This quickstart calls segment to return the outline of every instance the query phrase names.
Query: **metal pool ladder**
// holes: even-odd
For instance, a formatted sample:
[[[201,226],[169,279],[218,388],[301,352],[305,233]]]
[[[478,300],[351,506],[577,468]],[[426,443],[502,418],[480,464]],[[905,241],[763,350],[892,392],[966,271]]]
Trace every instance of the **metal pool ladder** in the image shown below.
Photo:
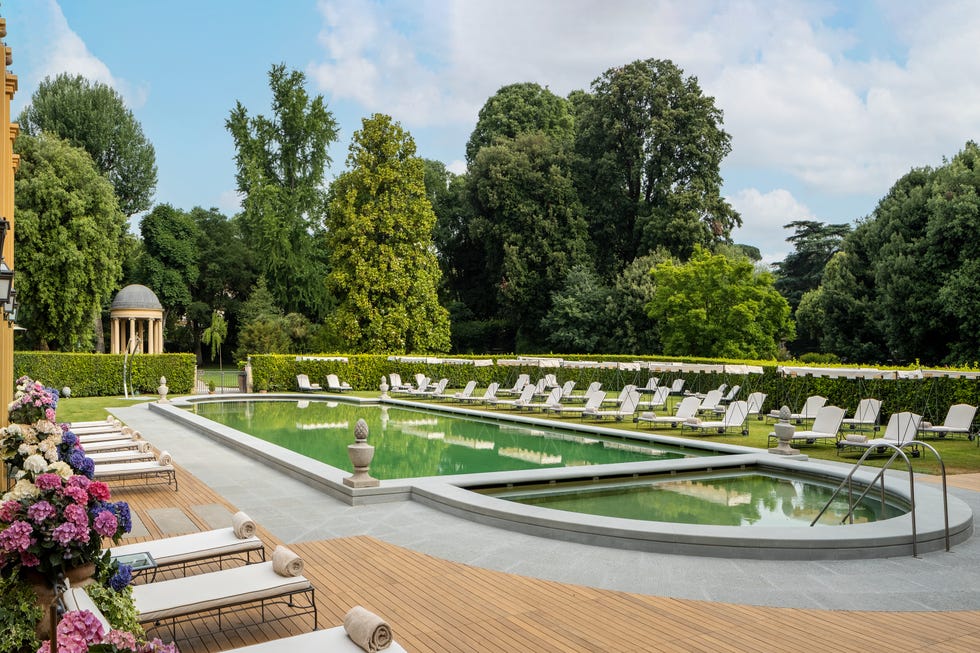
[[[913,469],[910,460],[901,447],[889,442],[880,442],[868,447],[832,495],[826,504],[811,522],[810,527],[814,526],[845,487],[847,491],[849,510],[841,520],[841,524],[848,520],[853,524],[853,513],[859,502],[865,497],[875,484],[879,484],[883,504],[885,500],[884,474],[899,456],[904,460],[909,476],[909,495],[911,504],[912,556],[917,557],[917,543],[915,486]],[[852,482],[854,474],[861,468],[862,464],[874,449],[884,449],[891,449],[893,453],[880,469],[873,480],[867,485],[858,497],[854,501]],[[950,539],[946,472],[944,463],[938,451],[927,443],[917,440],[903,442],[903,446],[920,446],[931,451],[938,461],[941,472],[946,551],[950,552]]]

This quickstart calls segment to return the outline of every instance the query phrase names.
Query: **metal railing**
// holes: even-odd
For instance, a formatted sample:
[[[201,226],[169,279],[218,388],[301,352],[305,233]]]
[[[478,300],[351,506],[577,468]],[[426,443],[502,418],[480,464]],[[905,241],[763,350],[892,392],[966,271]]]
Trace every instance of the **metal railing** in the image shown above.
[[[826,504],[812,521],[810,527],[814,526],[845,487],[847,488],[849,509],[840,523],[850,520],[853,524],[853,513],[857,506],[877,483],[880,487],[881,501],[885,502],[885,493],[884,474],[899,456],[904,460],[909,476],[909,496],[911,505],[912,553],[913,557],[917,557],[917,531],[914,474],[910,460],[903,450],[904,446],[920,446],[931,451],[939,463],[941,474],[944,517],[945,549],[950,552],[950,538],[946,471],[944,463],[938,451],[927,443],[917,440],[910,440],[900,446],[886,441],[872,441],[856,463],[834,492]],[[867,484],[855,501],[853,494],[853,477],[873,450],[891,449],[893,453],[880,469],[871,482]]]

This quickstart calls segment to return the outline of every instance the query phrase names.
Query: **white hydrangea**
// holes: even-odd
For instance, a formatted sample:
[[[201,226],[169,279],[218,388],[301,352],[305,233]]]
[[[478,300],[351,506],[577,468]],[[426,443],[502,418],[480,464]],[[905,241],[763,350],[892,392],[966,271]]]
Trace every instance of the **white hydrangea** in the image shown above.
[[[46,471],[52,473],[58,474],[61,478],[66,480],[72,476],[74,472],[68,464],[62,461],[57,461],[48,465]]]
[[[16,501],[21,499],[35,497],[40,493],[32,481],[22,478],[16,483],[12,489],[3,495],[2,499],[5,501],[12,500]]]
[[[50,461],[47,460],[42,456],[38,454],[34,454],[29,456],[25,459],[22,467],[24,471],[36,474],[43,472],[47,467]]]

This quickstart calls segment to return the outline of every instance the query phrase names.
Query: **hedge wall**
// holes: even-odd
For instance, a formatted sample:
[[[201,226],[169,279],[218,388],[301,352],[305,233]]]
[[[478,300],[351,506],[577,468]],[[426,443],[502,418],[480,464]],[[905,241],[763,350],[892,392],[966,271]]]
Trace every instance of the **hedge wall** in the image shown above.
[[[777,373],[778,364],[773,361],[740,361],[732,360],[603,355],[600,360],[608,362],[646,360],[717,364],[721,363],[757,365],[763,367],[764,374],[738,375],[722,373],[685,374],[686,389],[697,392],[707,391],[724,383],[742,386],[739,397],[744,398],[751,392],[759,391],[767,394],[764,410],[778,409],[783,403],[798,411],[808,395],[817,394],[828,397],[828,403],[842,407],[851,416],[861,398],[872,397],[882,400],[881,422],[885,423],[892,412],[908,410],[922,414],[926,420],[941,424],[949,407],[956,403],[980,404],[980,381],[974,379],[948,378],[881,380],[815,378],[808,376],[786,377]],[[389,361],[387,355],[347,355],[348,361],[305,360],[294,355],[256,355],[251,357],[254,388],[275,391],[297,391],[296,374],[306,373],[312,381],[325,386],[325,376],[333,372],[357,390],[376,391],[383,376],[393,372],[400,374],[404,381],[411,381],[415,373],[422,373],[434,379],[449,378],[449,388],[460,388],[470,380],[477,380],[480,388],[495,380],[505,387],[512,385],[520,373],[527,373],[535,380],[545,373],[555,373],[559,382],[574,380],[582,390],[591,381],[600,381],[604,388],[617,389],[628,383],[645,385],[651,373],[599,368],[539,368],[535,366],[499,366],[477,367],[473,365],[406,363]],[[553,355],[566,360],[596,360],[595,356],[571,355]],[[672,379],[661,375],[661,383],[669,383]],[[494,357],[467,356],[468,359]]]
[[[123,369],[124,355],[47,352],[14,352],[14,379],[26,375],[56,389],[70,387],[74,397],[123,395]],[[196,362],[194,354],[143,354],[130,357],[132,390],[145,394],[156,394],[160,376],[166,377],[170,394],[188,394],[194,389]]]

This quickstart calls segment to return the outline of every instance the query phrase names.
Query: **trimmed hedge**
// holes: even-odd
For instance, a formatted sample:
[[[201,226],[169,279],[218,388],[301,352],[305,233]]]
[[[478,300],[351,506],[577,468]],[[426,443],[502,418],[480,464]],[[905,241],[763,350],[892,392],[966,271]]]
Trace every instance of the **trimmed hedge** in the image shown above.
[[[764,411],[778,409],[783,403],[798,411],[808,395],[817,394],[827,397],[829,404],[840,406],[851,416],[861,398],[872,397],[882,400],[881,422],[885,423],[892,412],[909,410],[923,415],[926,420],[941,424],[950,405],[958,403],[980,405],[980,380],[960,378],[880,380],[814,378],[807,376],[785,377],[777,373],[778,362],[770,361],[751,361],[621,355],[604,355],[597,359],[608,362],[654,361],[717,364],[745,364],[762,366],[763,374],[741,375],[721,373],[686,374],[686,391],[703,392],[717,387],[722,383],[742,385],[740,398],[756,391],[767,393]],[[254,388],[275,391],[297,391],[296,374],[306,373],[312,381],[325,387],[326,374],[333,373],[359,391],[377,391],[382,377],[395,371],[408,383],[418,372],[435,379],[448,378],[450,388],[460,388],[470,380],[476,380],[481,388],[494,380],[504,387],[511,387],[520,373],[528,373],[534,380],[546,373],[555,373],[559,383],[574,379],[581,390],[592,381],[600,381],[604,388],[618,389],[629,383],[645,385],[651,373],[599,368],[540,368],[536,366],[497,366],[477,367],[470,365],[389,362],[387,355],[347,355],[348,361],[302,360],[295,355],[253,355],[251,359]],[[545,356],[572,360],[597,360],[595,355],[550,355]],[[499,358],[495,356],[465,356],[469,359]],[[661,383],[668,383],[673,379],[661,378]]]
[[[123,371],[124,355],[50,352],[14,352],[14,379],[26,375],[58,390],[66,386],[70,388],[74,397],[97,396],[123,395]],[[195,380],[196,360],[194,354],[139,354],[130,358],[132,391],[155,395],[161,375],[165,377],[171,394],[186,394],[192,392]]]

